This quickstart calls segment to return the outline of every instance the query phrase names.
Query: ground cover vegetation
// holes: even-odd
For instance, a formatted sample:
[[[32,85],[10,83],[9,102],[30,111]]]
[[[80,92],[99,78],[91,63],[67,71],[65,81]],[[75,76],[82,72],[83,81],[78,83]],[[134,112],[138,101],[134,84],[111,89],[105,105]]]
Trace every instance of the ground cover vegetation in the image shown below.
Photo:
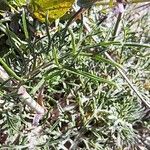
[[[130,4],[126,3],[124,12],[117,12],[112,4],[104,5],[98,4],[94,5],[79,15],[75,15],[78,8],[76,4],[60,19],[50,23],[46,14],[44,23],[39,20],[29,11],[25,2],[20,0],[2,0],[0,3],[0,98],[0,149],[58,149],[65,150],[69,149],[74,150],[81,149],[89,150],[93,149],[104,150],[146,150],[150,149],[150,68],[150,29],[150,2]],[[38,107],[32,105],[27,99],[32,99]],[[23,86],[24,91],[21,96],[18,91]],[[44,109],[45,114],[38,113],[43,112]]]

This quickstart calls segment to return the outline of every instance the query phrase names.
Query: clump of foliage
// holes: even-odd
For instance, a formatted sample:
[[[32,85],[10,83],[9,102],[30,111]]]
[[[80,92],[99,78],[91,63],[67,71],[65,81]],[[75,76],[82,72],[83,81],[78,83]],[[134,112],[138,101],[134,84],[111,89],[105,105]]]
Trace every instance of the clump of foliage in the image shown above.
[[[124,69],[124,74],[138,89],[141,96],[149,103],[149,94],[150,70],[149,31],[150,26],[148,22],[149,16],[149,4],[135,5],[127,6],[125,13],[121,18],[114,14],[110,8],[93,6],[87,13],[68,27],[66,20],[60,20],[58,24],[46,22],[47,23],[41,23],[34,19],[25,6],[17,5],[17,1],[12,3],[5,3],[6,9],[1,11],[0,15],[1,19],[0,24],[0,58],[10,67],[8,68],[16,74],[10,74],[10,80],[0,84],[0,147],[6,149],[18,149],[31,148],[36,145],[37,149],[98,149],[102,150],[121,149],[131,149],[142,148],[149,149],[148,135],[150,134],[149,126],[149,109],[145,104],[141,102],[139,97],[129,85],[117,69],[118,67]],[[25,85],[26,89],[34,99],[38,99],[39,92],[44,91],[43,96],[44,106],[47,110],[47,112],[40,122],[38,127],[33,127],[32,123],[34,112],[18,99],[17,89],[21,85]],[[83,19],[88,19],[87,23],[92,30],[88,33]],[[107,52],[116,62],[107,58],[105,54]],[[97,42],[92,38],[96,36]],[[118,26],[118,20],[120,21]]]

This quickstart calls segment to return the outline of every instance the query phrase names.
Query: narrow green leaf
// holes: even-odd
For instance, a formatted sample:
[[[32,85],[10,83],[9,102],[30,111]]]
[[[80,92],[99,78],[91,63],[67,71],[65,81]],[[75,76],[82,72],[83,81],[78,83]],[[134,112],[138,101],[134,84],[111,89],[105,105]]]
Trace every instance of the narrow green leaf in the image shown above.
[[[119,64],[115,62],[112,62],[112,61],[101,56],[97,54],[96,55],[92,53],[82,53],[79,55],[90,57],[95,60],[96,60],[109,64],[113,65],[112,66],[121,68],[123,67]]]
[[[46,81],[51,79],[56,76],[60,76],[62,72],[62,70],[56,70],[58,71],[54,72],[47,76],[46,77],[45,79]]]
[[[22,78],[17,75],[4,61],[1,57],[0,59],[0,63],[8,74],[11,76],[9,77],[13,77],[17,80],[22,81]]]
[[[86,77],[95,81],[102,82],[103,83],[107,83],[111,85],[115,85],[115,83],[106,79],[102,78],[90,73],[83,71],[69,68],[64,68],[62,69],[73,74],[75,74],[81,76]]]
[[[26,39],[29,39],[29,36],[27,28],[26,18],[24,8],[23,11],[22,16],[23,28]]]
[[[37,91],[41,88],[45,81],[43,77],[37,84],[35,87],[34,86],[31,92],[31,94],[35,95],[36,91]]]
[[[113,41],[107,41],[105,42],[101,42],[97,44],[92,45],[84,47],[83,50],[90,49],[88,48],[93,48],[101,46],[104,46],[105,47],[113,45],[117,46],[121,46],[136,47],[141,47],[150,48],[150,44],[139,43],[131,42],[127,42]]]
[[[72,30],[68,29],[69,32],[71,36],[71,40],[72,46],[73,54],[76,54],[76,47],[77,47],[75,43],[75,38],[73,33]]]
[[[54,47],[52,51],[52,54],[56,65],[59,66],[60,66],[58,59],[58,52],[56,48]]]

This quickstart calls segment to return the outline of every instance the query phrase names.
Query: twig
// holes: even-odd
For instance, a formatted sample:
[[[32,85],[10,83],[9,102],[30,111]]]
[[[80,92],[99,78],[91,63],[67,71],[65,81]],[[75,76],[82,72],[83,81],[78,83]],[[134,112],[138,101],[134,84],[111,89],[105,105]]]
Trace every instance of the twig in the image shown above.
[[[44,114],[45,112],[44,108],[41,106],[33,99],[32,98],[27,92],[25,88],[26,87],[20,86],[17,93],[19,94],[19,98],[33,110],[36,111],[37,114]]]

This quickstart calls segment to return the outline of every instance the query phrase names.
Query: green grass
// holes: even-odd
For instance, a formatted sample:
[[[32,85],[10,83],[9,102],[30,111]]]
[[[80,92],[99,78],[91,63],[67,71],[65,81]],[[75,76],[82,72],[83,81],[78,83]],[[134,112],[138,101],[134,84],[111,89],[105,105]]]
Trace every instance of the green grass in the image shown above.
[[[144,88],[144,84],[150,81],[150,59],[149,30],[150,26],[148,22],[149,16],[149,11],[145,9],[145,6],[137,8],[140,5],[130,5],[117,24],[117,15],[111,15],[111,10],[103,9],[108,17],[99,25],[98,20],[106,14],[98,14],[101,8],[93,7],[89,11],[89,15],[85,15],[81,20],[66,28],[67,21],[61,20],[55,29],[54,24],[46,23],[42,24],[32,18],[25,8],[20,9],[14,6],[19,13],[9,10],[9,14],[5,11],[1,14],[0,29],[0,64],[10,76],[10,80],[0,84],[0,149],[28,149],[33,139],[36,149],[75,149],[122,150],[126,148],[135,149],[141,145],[148,149],[148,146],[142,140],[146,141],[143,136],[148,134],[150,125],[148,114],[149,108],[145,105],[150,103],[149,90]],[[33,99],[36,99],[39,91],[44,90],[44,105],[47,110],[47,112],[41,121],[38,127],[32,128],[32,122],[34,113],[31,109],[19,100],[17,92],[17,88],[21,85],[25,85],[26,89]],[[91,31],[89,32],[85,29],[86,23],[82,20],[85,17],[88,21]],[[30,139],[32,132],[38,133]],[[11,85],[5,84],[12,80]],[[108,59],[107,54],[112,58]],[[124,76],[119,72],[121,70]],[[94,41],[95,37],[97,41]]]

